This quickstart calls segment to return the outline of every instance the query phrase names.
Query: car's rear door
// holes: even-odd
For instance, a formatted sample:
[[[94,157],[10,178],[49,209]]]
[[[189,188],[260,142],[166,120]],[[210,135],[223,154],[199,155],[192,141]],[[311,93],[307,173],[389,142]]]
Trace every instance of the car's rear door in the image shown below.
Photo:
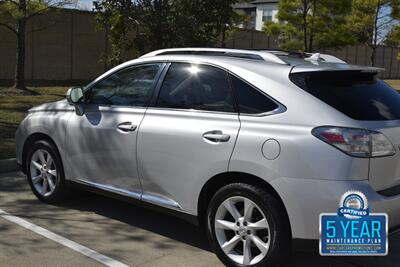
[[[143,187],[143,200],[169,207],[194,212],[197,208],[197,197],[205,181],[216,174],[226,172],[240,126],[227,73],[223,70],[207,65],[183,63],[172,63],[158,92],[158,98],[153,105],[148,108],[140,128],[138,138],[138,167]]]
[[[67,135],[67,141],[68,158],[70,169],[66,170],[71,178],[108,190],[139,198],[141,194],[141,188],[137,170],[136,146],[138,130],[144,116],[146,109],[153,94],[155,85],[164,65],[156,63],[137,65],[123,69],[114,73],[93,85],[85,94],[87,100],[85,106],[85,113],[81,116],[75,114],[69,119]]]

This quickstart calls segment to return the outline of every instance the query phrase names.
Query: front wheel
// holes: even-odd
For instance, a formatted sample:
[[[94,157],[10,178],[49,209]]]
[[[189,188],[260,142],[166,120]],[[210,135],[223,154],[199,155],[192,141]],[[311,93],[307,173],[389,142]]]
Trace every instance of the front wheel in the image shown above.
[[[286,218],[279,202],[273,195],[257,187],[251,185],[239,183],[235,183],[226,186],[220,189],[214,196],[209,204],[207,217],[208,221],[207,226],[208,237],[217,255],[224,264],[228,266],[278,266],[284,262],[284,255],[290,254],[291,241],[290,228]]]
[[[29,149],[26,160],[27,178],[33,192],[41,201],[53,204],[58,203],[65,199],[67,192],[67,186],[65,182],[63,167],[57,148],[52,143],[42,140],[38,140]]]

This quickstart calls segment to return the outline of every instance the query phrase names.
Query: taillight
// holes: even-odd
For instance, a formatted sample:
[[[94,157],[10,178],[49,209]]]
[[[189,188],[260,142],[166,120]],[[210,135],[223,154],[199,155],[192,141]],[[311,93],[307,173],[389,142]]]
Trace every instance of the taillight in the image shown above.
[[[365,129],[326,126],[314,128],[312,134],[323,141],[352,156],[357,157],[371,157],[390,156],[395,154],[395,150],[391,142],[382,133]]]

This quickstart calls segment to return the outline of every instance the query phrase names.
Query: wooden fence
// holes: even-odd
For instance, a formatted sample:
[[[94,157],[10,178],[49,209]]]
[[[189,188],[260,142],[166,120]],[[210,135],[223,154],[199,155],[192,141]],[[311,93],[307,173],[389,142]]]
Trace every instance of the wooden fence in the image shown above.
[[[106,32],[97,29],[93,12],[73,10],[66,9],[36,17],[28,26],[28,31],[40,29],[50,21],[54,21],[54,25],[43,30],[31,33],[27,38],[26,45],[26,80],[31,81],[60,81],[91,80],[105,71],[107,66],[100,59],[108,53],[109,47],[107,43]],[[268,36],[262,32],[247,30],[238,30],[228,38],[227,47],[236,48],[253,49],[278,48],[275,38]],[[9,81],[13,79],[15,65],[16,43],[15,36],[5,28],[0,27],[0,81]],[[376,66],[386,69],[380,76],[386,79],[400,79],[400,69],[399,62],[396,58],[399,51],[398,47],[382,47],[377,48]],[[323,52],[335,55],[349,63],[356,64],[369,65],[369,47],[358,45],[337,50],[321,50]],[[137,51],[125,51],[124,56],[127,61],[138,56]]]

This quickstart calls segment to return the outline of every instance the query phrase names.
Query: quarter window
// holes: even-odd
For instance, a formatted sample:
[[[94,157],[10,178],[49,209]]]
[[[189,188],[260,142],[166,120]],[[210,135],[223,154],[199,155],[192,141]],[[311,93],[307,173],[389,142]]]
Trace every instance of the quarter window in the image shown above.
[[[232,82],[233,87],[235,92],[239,108],[239,112],[242,114],[259,114],[269,112],[274,110],[278,108],[278,104],[270,99],[265,95],[245,82],[235,76],[231,76]]]
[[[147,106],[152,95],[154,85],[157,74],[160,68],[160,64],[151,64],[147,65],[136,66],[121,70],[96,84],[90,89],[89,104],[110,105],[133,106],[142,107]]]
[[[226,72],[211,66],[183,63],[173,63],[168,71],[160,91],[156,106],[165,108],[188,109],[227,112],[234,112],[234,106],[228,77]]]

